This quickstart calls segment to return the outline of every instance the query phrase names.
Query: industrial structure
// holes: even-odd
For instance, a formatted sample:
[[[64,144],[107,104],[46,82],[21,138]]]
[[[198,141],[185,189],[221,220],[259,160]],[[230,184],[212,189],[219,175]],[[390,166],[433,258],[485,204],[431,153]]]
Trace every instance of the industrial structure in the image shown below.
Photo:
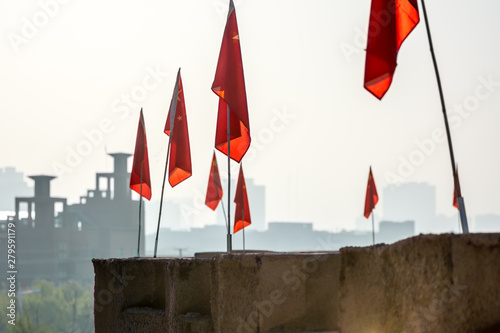
[[[95,189],[89,190],[85,196],[80,197],[79,203],[68,206],[66,198],[55,198],[50,195],[50,182],[56,177],[44,175],[30,176],[35,184],[33,197],[16,197],[15,202],[15,215],[0,223],[0,246],[5,254],[7,225],[11,222],[15,223],[16,239],[16,259],[18,270],[18,283],[22,287],[29,287],[35,280],[45,280],[58,284],[74,279],[84,285],[92,285],[94,280],[91,258],[131,257],[137,254],[139,207],[138,201],[132,200],[127,169],[127,160],[132,155],[123,153],[111,154],[114,160],[114,171],[110,173],[97,173],[95,181]],[[144,254],[144,227],[142,227],[141,242],[141,254]],[[0,263],[1,267],[6,267],[6,258],[2,257]],[[20,212],[27,212],[27,216],[21,216]]]

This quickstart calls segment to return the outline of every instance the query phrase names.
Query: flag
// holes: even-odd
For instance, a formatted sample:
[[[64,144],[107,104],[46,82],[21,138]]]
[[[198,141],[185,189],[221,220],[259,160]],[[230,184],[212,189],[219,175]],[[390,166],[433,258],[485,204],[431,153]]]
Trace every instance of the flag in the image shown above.
[[[209,178],[205,204],[210,208],[215,211],[218,205],[222,198],[223,192],[217,163],[216,156],[214,150],[213,156],[210,174]]]
[[[240,162],[250,146],[251,139],[243,68],[235,8],[232,0],[230,0],[228,15],[219,56],[215,77],[211,89],[219,97],[219,101],[215,143],[215,148],[227,155],[228,153],[228,138],[227,109],[229,106],[230,114],[230,157],[235,161]]]
[[[368,218],[372,212],[378,202],[379,198],[378,197],[377,191],[372,173],[371,167],[370,166],[369,176],[367,186],[366,196],[365,201],[364,214],[365,218]]]
[[[164,131],[167,135],[171,136],[170,140],[171,144],[170,150],[169,175],[169,182],[172,188],[192,175],[192,169],[187,121],[182,81],[179,69],[166,123]]]
[[[457,197],[457,189],[454,185],[453,198],[453,206],[459,209]],[[460,191],[460,187],[458,173],[458,165],[455,169],[455,173],[456,181],[457,182],[459,191]]]
[[[251,220],[248,199],[244,177],[242,167],[240,164],[240,168],[238,180],[234,201],[236,205],[235,210],[234,229],[233,234],[251,224]]]
[[[367,42],[364,83],[364,87],[380,100],[390,87],[397,63],[397,55],[402,43],[419,22],[419,16],[417,0],[372,0]]]
[[[132,169],[130,181],[130,188],[148,200],[150,200],[152,196],[151,186],[149,165],[147,143],[145,125],[142,108],[141,109],[138,128]]]

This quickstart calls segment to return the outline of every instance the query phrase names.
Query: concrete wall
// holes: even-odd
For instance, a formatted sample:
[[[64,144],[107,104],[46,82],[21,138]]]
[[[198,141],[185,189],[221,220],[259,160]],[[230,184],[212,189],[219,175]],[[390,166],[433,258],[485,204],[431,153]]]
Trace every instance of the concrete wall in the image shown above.
[[[342,333],[359,332],[382,332],[387,333],[414,332],[423,333],[500,332],[500,234],[471,234],[467,235],[429,235],[413,237],[388,246],[378,246],[374,249],[370,248],[341,248],[340,301],[340,325]]]
[[[340,253],[255,253],[224,255],[214,254],[182,259],[156,258],[142,258],[94,260],[95,274],[94,308],[95,332],[212,332],[216,333],[277,332],[412,333],[469,333],[500,332],[500,234],[471,234],[467,235],[423,235],[407,239],[391,245],[357,248],[343,248]]]
[[[256,254],[245,254],[201,256],[197,258],[179,259],[157,258],[137,258],[104,260],[94,259],[95,277],[94,304],[95,332],[221,332],[241,332],[332,331],[337,328],[338,316],[338,289],[340,258],[339,253],[296,253],[290,254],[268,253]]]

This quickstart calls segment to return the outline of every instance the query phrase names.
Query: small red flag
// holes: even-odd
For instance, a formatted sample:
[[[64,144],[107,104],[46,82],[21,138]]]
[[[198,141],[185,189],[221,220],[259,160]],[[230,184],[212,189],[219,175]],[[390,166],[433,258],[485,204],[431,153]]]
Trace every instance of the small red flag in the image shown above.
[[[171,136],[171,140],[169,170],[169,182],[172,188],[192,175],[192,169],[187,121],[184,96],[182,82],[179,69],[167,119],[164,131],[167,135]]]
[[[216,156],[214,151],[211,168],[210,174],[209,178],[205,204],[210,208],[215,211],[218,205],[221,200],[223,195],[223,191],[220,178]]]
[[[235,8],[232,0],[230,0],[228,16],[224,33],[214,80],[212,87],[212,91],[220,97],[219,102],[217,124],[215,142],[215,148],[227,155],[228,153],[228,144],[227,111],[228,105],[230,112],[230,157],[235,161],[240,162],[250,146],[251,139],[243,68]]]
[[[238,180],[235,197],[234,201],[236,205],[235,210],[234,229],[233,233],[235,233],[251,224],[250,212],[246,187],[245,181],[242,168],[240,164],[240,168]]]
[[[365,218],[368,218],[372,212],[378,202],[379,199],[377,191],[372,173],[371,167],[370,166],[369,176],[367,186],[366,196],[365,201],[364,214]]]
[[[141,109],[138,128],[132,169],[130,181],[130,188],[148,200],[150,200],[152,196],[151,186],[149,165],[147,143],[145,125],[142,108]]]
[[[402,43],[419,22],[419,16],[417,0],[372,0],[371,10],[369,22],[368,37],[366,53],[364,87],[380,100],[390,87],[397,63],[397,55]]]

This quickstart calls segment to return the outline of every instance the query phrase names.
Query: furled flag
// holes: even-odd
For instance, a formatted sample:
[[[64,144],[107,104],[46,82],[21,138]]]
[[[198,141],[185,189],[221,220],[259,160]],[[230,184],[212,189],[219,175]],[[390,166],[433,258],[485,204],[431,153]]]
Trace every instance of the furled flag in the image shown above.
[[[234,229],[233,233],[235,233],[251,224],[250,212],[246,187],[245,181],[242,168],[240,164],[240,168],[238,180],[235,197],[234,201],[236,205],[235,210]]]
[[[149,165],[147,143],[145,125],[142,108],[141,109],[138,128],[132,169],[130,181],[130,188],[146,199],[150,200],[152,196],[151,186]]]
[[[230,115],[230,157],[235,161],[240,162],[250,146],[251,139],[244,76],[236,14],[234,4],[232,0],[230,0],[228,16],[224,33],[214,80],[212,87],[212,91],[219,96],[219,102],[215,143],[215,148],[227,155],[228,153],[228,106]]]
[[[379,99],[381,99],[390,87],[397,63],[397,55],[402,43],[405,39],[419,22],[419,16],[417,0],[372,0],[371,10],[369,22],[368,37],[366,53],[364,87]]]
[[[455,186],[454,185],[453,198],[453,206],[459,209],[457,197],[457,191]],[[457,181],[459,191],[460,191],[460,187],[458,173],[458,165],[455,169],[456,183]]]
[[[372,173],[371,167],[370,166],[369,176],[367,186],[366,196],[365,201],[364,214],[365,218],[368,218],[372,212],[372,211],[375,207],[379,199],[378,196],[377,191]]]
[[[182,82],[179,69],[166,123],[164,131],[167,135],[171,136],[170,141],[171,140],[169,170],[169,182],[172,188],[192,175],[192,169],[189,138],[184,96]]]
[[[222,186],[217,163],[216,156],[214,150],[213,156],[210,174],[209,178],[205,204],[210,208],[215,211],[218,205],[222,198],[223,194]]]

